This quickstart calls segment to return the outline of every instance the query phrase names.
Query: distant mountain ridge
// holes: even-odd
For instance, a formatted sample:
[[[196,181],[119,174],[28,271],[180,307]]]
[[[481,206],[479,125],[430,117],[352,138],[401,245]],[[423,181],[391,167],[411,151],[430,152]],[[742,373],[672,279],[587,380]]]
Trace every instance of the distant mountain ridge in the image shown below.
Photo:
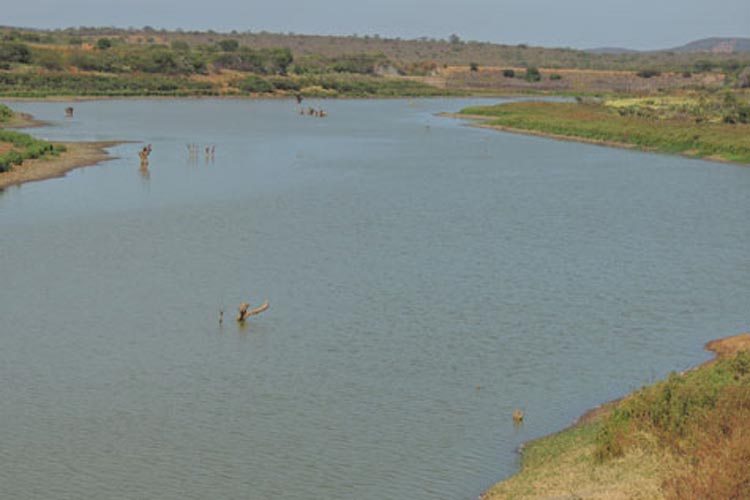
[[[684,45],[672,48],[647,51],[642,51],[616,47],[604,47],[591,49],[587,49],[586,52],[601,54],[623,54],[634,53],[667,52],[696,53],[702,52],[711,53],[725,53],[750,52],[750,38],[736,37],[711,37],[690,42]]]

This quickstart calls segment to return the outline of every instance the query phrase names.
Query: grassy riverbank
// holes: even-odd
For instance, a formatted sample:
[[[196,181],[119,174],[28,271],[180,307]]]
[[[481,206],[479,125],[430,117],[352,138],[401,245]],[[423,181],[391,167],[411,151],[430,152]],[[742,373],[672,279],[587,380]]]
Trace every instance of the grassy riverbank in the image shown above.
[[[674,107],[656,107],[637,102],[623,105],[622,101],[600,102],[516,102],[487,107],[473,107],[462,110],[460,115],[483,119],[482,126],[527,133],[532,133],[559,138],[660,152],[681,154],[685,156],[743,163],[750,163],[750,124],[746,123],[750,112],[746,95],[732,96],[726,106],[692,106],[685,104],[682,112],[674,111]],[[699,101],[700,97],[683,97],[688,101]],[[694,116],[702,112],[706,116]]]
[[[439,89],[421,82],[403,78],[350,74],[289,75],[285,76],[258,75],[226,70],[219,74],[191,77],[168,75],[120,74],[48,72],[44,73],[0,73],[0,96],[15,98],[80,97],[209,97],[214,96],[237,97],[290,97],[298,94],[307,97],[425,97],[467,94],[459,90]]]
[[[55,144],[37,139],[28,134],[9,130],[0,129],[0,173],[8,172],[16,166],[20,166],[24,161],[52,156],[56,156],[65,151],[65,146],[60,144]],[[0,105],[0,127],[6,124],[18,123],[22,120],[11,110],[5,106]]]
[[[38,139],[28,134],[4,129],[3,127],[14,127],[39,125],[29,116],[13,112],[10,108],[0,105],[0,189],[19,184],[62,176],[72,169],[92,165],[111,158],[105,149],[119,143],[110,142],[54,143]]]
[[[696,498],[707,499],[750,498],[750,395],[750,333],[709,343],[706,348],[717,353],[718,359],[684,374],[672,374],[667,380],[642,389],[620,401],[607,405],[575,426],[560,433],[531,442],[523,449],[523,465],[520,473],[498,484],[483,495],[483,500],[559,498],[656,499],[675,499]]]

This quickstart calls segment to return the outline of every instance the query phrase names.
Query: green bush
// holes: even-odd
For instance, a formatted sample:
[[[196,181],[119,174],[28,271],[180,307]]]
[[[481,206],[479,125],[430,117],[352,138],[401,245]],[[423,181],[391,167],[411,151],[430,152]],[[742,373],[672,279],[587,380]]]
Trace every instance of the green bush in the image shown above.
[[[4,105],[0,105],[0,123],[5,122],[6,122],[13,116],[13,112],[11,109]]]
[[[58,51],[54,50],[48,50],[40,49],[34,51],[32,60],[34,64],[36,64],[48,70],[56,71],[58,70],[62,70],[64,66],[64,62],[62,54]]]
[[[96,45],[99,50],[106,50],[112,47],[112,42],[110,39],[106,38],[101,38],[97,40]]]
[[[218,90],[209,82],[197,82],[182,77],[155,75],[112,76],[58,73],[35,74],[31,73],[0,73],[0,95],[6,95],[22,97],[41,97],[53,95],[80,95],[101,96],[168,95],[172,96],[189,95],[218,95]]]
[[[563,78],[562,75],[561,75],[557,73],[552,73],[549,78],[551,79],[549,80],[560,80]]]
[[[502,73],[503,77],[510,78],[514,78],[515,76],[515,71],[512,69],[506,69],[502,71]]]
[[[639,77],[644,78],[649,78],[658,76],[662,75],[660,71],[655,69],[644,69],[639,71],[635,74]]]
[[[225,39],[227,40],[222,40],[217,43],[217,45],[222,51],[227,52],[234,52],[238,50],[239,46],[239,41],[232,39]]]
[[[636,445],[638,431],[646,431],[655,435],[663,446],[676,450],[682,449],[686,443],[690,443],[698,430],[697,425],[706,414],[715,409],[720,396],[731,386],[747,386],[750,381],[750,354],[746,351],[738,354],[733,358],[719,361],[713,366],[681,375],[673,374],[665,381],[644,389],[623,400],[605,420],[597,437],[597,457],[601,460],[620,456],[630,447]]]
[[[56,146],[48,142],[37,139],[27,134],[13,131],[4,130],[0,130],[0,142],[9,143],[14,147],[10,151],[0,156],[0,172],[4,172],[10,170],[13,165],[20,165],[25,159],[31,159],[40,158],[47,155],[55,155],[65,150],[64,146]]]
[[[272,93],[275,87],[267,80],[257,75],[250,75],[235,84],[236,87],[245,92],[250,93]]]
[[[710,72],[717,65],[715,62],[707,60],[699,60],[694,63],[693,68],[693,72],[699,73]]]
[[[11,63],[18,63],[27,64],[31,62],[31,52],[26,44],[14,42],[5,42],[0,44],[0,62]]]
[[[297,79],[290,77],[278,76],[273,77],[269,77],[268,80],[271,84],[276,90],[289,91],[297,91],[301,89],[301,84]]]
[[[537,67],[528,67],[525,74],[524,79],[529,82],[537,82],[541,80],[541,74]]]

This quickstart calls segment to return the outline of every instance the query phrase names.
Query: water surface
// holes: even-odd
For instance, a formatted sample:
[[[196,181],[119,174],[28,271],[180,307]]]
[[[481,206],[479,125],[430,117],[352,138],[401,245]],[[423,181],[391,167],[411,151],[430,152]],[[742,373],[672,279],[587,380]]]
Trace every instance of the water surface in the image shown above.
[[[148,173],[139,170],[136,142],[111,148],[120,159],[69,173],[68,177],[10,188],[0,194],[0,422],[0,493],[7,498],[97,498],[470,499],[517,468],[519,443],[563,428],[586,409],[709,357],[701,348],[706,340],[747,331],[750,296],[750,169],[471,128],[433,114],[493,100],[318,101],[330,114],[324,119],[297,115],[291,101],[131,100],[75,103],[75,118],[63,119],[66,103],[12,103],[15,108],[52,123],[32,133],[53,140],[136,140],[154,144]],[[257,304],[267,297],[272,308],[242,329],[230,319],[241,300]],[[187,143],[216,146],[215,160],[188,159]],[[515,406],[527,411],[526,425],[516,430],[510,417]],[[221,307],[229,321],[217,324]]]

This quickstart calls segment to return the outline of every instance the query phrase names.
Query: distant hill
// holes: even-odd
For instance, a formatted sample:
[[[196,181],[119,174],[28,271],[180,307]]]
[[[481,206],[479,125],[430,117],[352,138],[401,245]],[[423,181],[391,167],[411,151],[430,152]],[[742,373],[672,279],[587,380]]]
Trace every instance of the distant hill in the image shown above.
[[[725,38],[713,37],[694,41],[679,47],[668,49],[674,52],[702,52],[723,53],[746,52],[750,52],[750,38]]]
[[[750,52],[750,38],[744,38],[736,37],[732,38],[712,37],[693,41],[678,47],[648,51],[639,51],[625,48],[615,47],[604,47],[591,49],[587,49],[586,52],[596,54],[611,54],[615,55],[624,54],[661,52],[690,53],[703,53],[728,54],[742,52]]]
[[[17,49],[18,45],[8,45],[9,50],[2,50],[5,43],[26,44],[30,54],[12,57],[30,57],[36,65],[52,70],[74,66],[80,70],[119,73],[137,71],[158,72],[171,64],[173,72],[190,72],[196,65],[204,70],[237,69],[243,71],[258,70],[252,51],[269,55],[280,49],[290,52],[294,61],[290,68],[299,74],[331,71],[335,72],[396,73],[413,76],[431,76],[450,66],[510,68],[528,68],[641,71],[645,68],[680,72],[691,71],[709,59],[711,68],[721,68],[724,63],[738,61],[743,66],[750,66],[750,50],[742,52],[726,52],[729,47],[736,51],[743,50],[750,45],[750,38],[714,39],[713,43],[698,46],[714,47],[723,42],[724,51],[698,52],[687,50],[636,51],[617,47],[586,51],[569,48],[546,48],[524,44],[510,45],[462,40],[455,34],[446,39],[421,38],[417,39],[388,38],[377,35],[350,36],[314,35],[246,31],[223,33],[212,31],[157,30],[147,26],[142,28],[86,27],[46,30],[0,26],[0,67],[18,65],[18,61],[3,61],[4,53]],[[100,49],[97,45],[101,40],[111,48]]]

